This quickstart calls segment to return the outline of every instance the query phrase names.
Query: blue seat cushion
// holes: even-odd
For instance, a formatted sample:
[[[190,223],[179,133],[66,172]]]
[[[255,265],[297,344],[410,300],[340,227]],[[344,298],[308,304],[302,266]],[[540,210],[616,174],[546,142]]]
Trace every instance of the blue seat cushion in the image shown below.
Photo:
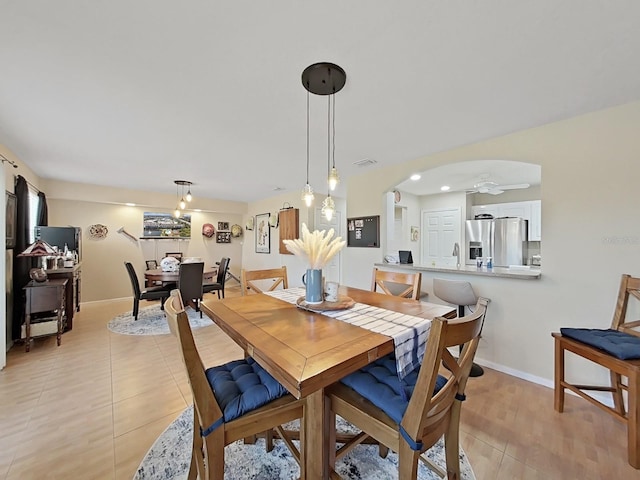
[[[560,328],[562,335],[603,350],[611,355],[623,360],[636,359],[640,358],[640,338],[630,334],[611,329],[562,328]]]
[[[419,368],[406,375],[402,381],[399,380],[394,353],[390,354],[371,363],[359,370],[341,379],[341,383],[351,388],[382,410],[397,423],[400,423],[413,393],[419,373]],[[446,378],[438,374],[434,391],[434,396],[446,383]]]
[[[248,358],[229,362],[225,364],[207,369],[206,376],[224,416],[225,423],[235,419],[243,415],[287,394],[287,390],[267,372],[252,358]]]

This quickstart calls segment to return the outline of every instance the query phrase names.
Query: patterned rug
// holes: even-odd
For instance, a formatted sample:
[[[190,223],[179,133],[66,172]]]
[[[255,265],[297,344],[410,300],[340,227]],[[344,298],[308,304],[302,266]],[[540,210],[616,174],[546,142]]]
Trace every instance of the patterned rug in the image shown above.
[[[160,304],[140,309],[137,322],[132,315],[132,311],[126,312],[115,317],[107,323],[107,328],[112,332],[125,335],[159,335],[170,334],[169,326],[166,320],[165,313],[160,308]],[[186,311],[188,315],[190,324],[192,328],[198,328],[211,325],[214,323],[205,315],[200,319],[200,312],[197,312],[190,307],[186,307]]]
[[[193,408],[189,407],[160,435],[142,461],[133,480],[183,480],[187,478],[190,463],[193,416]],[[225,449],[225,480],[278,480],[298,479],[300,473],[298,465],[282,441],[276,440],[272,452],[266,452],[263,439],[259,439],[254,445],[245,445],[241,440],[229,445]],[[343,479],[370,479],[381,480],[398,478],[397,467],[397,455],[391,451],[385,459],[379,457],[377,445],[359,445],[337,462],[336,469]],[[442,438],[435,446],[424,454],[441,468],[446,468]],[[460,450],[461,480],[475,480],[475,476],[464,452]],[[418,480],[441,480],[438,476],[419,462]],[[347,433],[354,433],[354,427],[338,417],[338,430]]]

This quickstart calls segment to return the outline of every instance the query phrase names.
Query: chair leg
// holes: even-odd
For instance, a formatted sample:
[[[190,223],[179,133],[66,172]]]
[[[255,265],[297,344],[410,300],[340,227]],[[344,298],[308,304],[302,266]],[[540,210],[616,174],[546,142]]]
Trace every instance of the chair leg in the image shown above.
[[[448,479],[460,479],[459,444],[459,434],[460,412],[461,406],[460,401],[456,400],[452,410],[449,427],[445,433],[445,453],[447,476]]]
[[[636,469],[640,468],[640,430],[638,427],[640,416],[638,400],[638,395],[640,392],[640,377],[635,373],[631,373],[628,378],[628,419],[627,423],[628,435],[628,463]]]
[[[188,474],[187,480],[196,480],[198,476],[198,455],[201,455],[201,451],[197,451],[202,448],[199,444],[200,437],[198,431],[199,433],[199,425],[197,421],[198,420],[194,420],[192,444],[192,450],[190,466]],[[194,411],[194,417],[196,414]]]
[[[379,452],[379,456],[382,458],[386,458],[389,452],[389,448],[385,445],[381,443],[380,442],[378,448]]]
[[[416,480],[417,476],[418,460],[419,452],[413,451],[405,441],[401,441],[398,454],[399,472],[398,478],[405,480]]]
[[[218,299],[222,299],[221,298],[220,290],[217,290],[217,293]]]
[[[625,406],[622,393],[622,379],[621,375],[614,372],[615,371],[610,371],[611,385],[613,389],[615,389],[612,393],[614,405],[615,410],[622,416],[625,416]]]
[[[139,300],[138,298],[134,298],[133,309],[132,315],[133,315],[135,320],[137,321],[138,317],[139,305]]]
[[[557,412],[562,413],[564,408],[564,387],[562,384],[564,381],[564,366],[565,362],[564,353],[564,349],[561,344],[561,340],[555,337],[555,363],[554,386],[554,408]]]
[[[268,429],[265,433],[265,441],[266,451],[268,452],[272,451],[273,447],[273,431],[272,429]]]

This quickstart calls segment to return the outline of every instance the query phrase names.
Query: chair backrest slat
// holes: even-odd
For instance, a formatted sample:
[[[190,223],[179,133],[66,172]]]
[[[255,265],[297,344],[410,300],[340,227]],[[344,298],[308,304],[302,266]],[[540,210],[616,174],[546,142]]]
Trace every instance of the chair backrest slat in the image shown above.
[[[248,270],[242,269],[241,274],[242,295],[245,295],[251,291],[255,293],[263,293],[263,289],[267,291],[273,291],[281,285],[283,289],[288,288],[288,279],[286,266],[282,266],[281,268],[257,270]],[[255,282],[259,281],[263,281],[266,280],[274,280],[266,289]]]
[[[386,294],[419,300],[421,293],[421,273],[410,273],[396,272],[380,270],[374,266],[371,291],[375,292],[379,290]],[[394,293],[394,289],[401,288],[397,285],[403,285],[406,287],[404,290]]]
[[[226,257],[222,257],[220,261],[218,266],[217,281],[220,285],[224,287],[225,282],[230,261],[230,259]]]
[[[137,274],[133,265],[129,262],[125,262],[125,266],[129,275],[130,280],[134,294],[135,298],[139,299],[141,295],[141,291]]]
[[[191,263],[183,263],[180,265],[179,272],[178,288],[180,292],[182,299],[188,303],[190,303],[196,300],[195,304],[201,300],[203,296],[203,279],[204,263],[200,262],[195,262]]]
[[[640,333],[634,329],[638,326],[638,318],[627,320],[627,314],[629,299],[631,297],[640,300],[640,278],[634,277],[624,273],[621,278],[618,296],[615,310],[611,326],[612,329],[618,330],[636,336],[640,336]]]

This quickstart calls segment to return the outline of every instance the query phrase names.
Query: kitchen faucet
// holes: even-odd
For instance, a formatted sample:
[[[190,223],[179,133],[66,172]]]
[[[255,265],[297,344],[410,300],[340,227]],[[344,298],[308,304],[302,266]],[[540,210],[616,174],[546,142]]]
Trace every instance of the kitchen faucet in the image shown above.
[[[457,268],[460,268],[460,248],[458,243],[456,241],[454,244],[453,251],[452,255],[456,256],[457,260],[457,265],[456,263]]]

